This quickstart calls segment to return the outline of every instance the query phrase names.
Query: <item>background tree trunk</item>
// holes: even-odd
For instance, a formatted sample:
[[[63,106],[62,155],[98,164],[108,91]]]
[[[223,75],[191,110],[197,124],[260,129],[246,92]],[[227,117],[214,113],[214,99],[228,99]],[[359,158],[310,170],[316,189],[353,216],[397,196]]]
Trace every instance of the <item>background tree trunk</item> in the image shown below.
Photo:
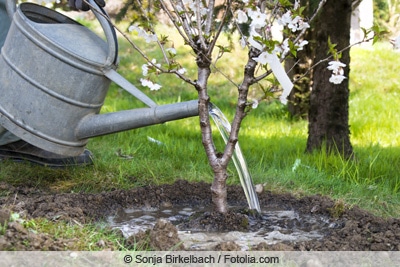
[[[337,151],[347,157],[350,157],[353,153],[350,137],[348,109],[349,91],[348,87],[349,83],[348,78],[338,85],[328,82],[332,72],[327,69],[327,64],[320,64],[315,67],[313,74],[313,84],[310,96],[309,120],[308,131],[309,133],[306,150],[310,152],[317,149],[321,149],[325,145],[328,152]],[[327,57],[328,45],[328,38],[330,37],[332,43],[337,44],[336,48],[339,50],[349,46],[350,38],[350,23],[352,7],[352,0],[328,0],[321,12],[315,24],[315,38],[318,45],[316,49],[314,62],[319,62]],[[344,69],[344,76],[349,77],[349,68],[350,60],[349,49],[346,49],[342,54],[340,61],[347,65]]]
[[[314,54],[316,43],[312,41],[314,38],[314,22],[311,22],[310,28],[303,38],[309,42],[302,50],[297,52],[297,58],[287,58],[285,61],[285,69],[292,81],[293,80],[297,80],[288,98],[288,110],[292,118],[307,119],[309,108],[309,98],[311,90],[313,71],[309,69],[313,64]],[[302,14],[307,17],[311,17],[319,3],[319,0],[300,0],[301,6],[307,7]]]
[[[312,80],[312,76],[313,72],[310,68],[313,62],[313,49],[311,44],[304,46],[303,51],[297,51],[297,58],[287,58],[285,61],[285,69],[291,79],[296,81],[292,90],[288,97],[288,102],[287,106],[291,117],[298,119],[308,119],[309,103],[309,99],[311,90]],[[310,30],[305,36],[305,40],[311,40],[312,33]]]

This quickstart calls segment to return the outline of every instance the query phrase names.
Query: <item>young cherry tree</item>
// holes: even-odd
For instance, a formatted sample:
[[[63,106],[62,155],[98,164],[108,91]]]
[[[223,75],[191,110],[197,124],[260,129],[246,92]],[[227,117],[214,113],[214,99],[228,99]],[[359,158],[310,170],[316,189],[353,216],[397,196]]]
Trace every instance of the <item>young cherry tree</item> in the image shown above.
[[[302,38],[309,25],[306,19],[302,17],[303,8],[299,6],[299,1],[294,1],[294,4],[287,0],[247,0],[239,1],[225,0],[218,7],[215,0],[159,0],[156,7],[163,11],[184,41],[192,50],[195,55],[197,70],[197,79],[191,79],[185,75],[185,70],[175,59],[176,50],[172,47],[167,47],[168,38],[156,33],[148,20],[145,27],[135,24],[131,26],[129,30],[134,31],[148,43],[157,43],[164,56],[162,64],[147,57],[145,53],[133,43],[134,48],[141,53],[148,63],[142,67],[145,78],[141,79],[142,85],[156,91],[162,87],[153,80],[158,75],[166,73],[172,73],[194,87],[198,91],[200,125],[202,136],[202,142],[210,165],[214,174],[214,179],[211,187],[212,199],[216,211],[223,213],[227,212],[227,168],[232,156],[239,137],[239,131],[242,121],[248,112],[260,102],[277,91],[278,83],[284,89],[280,91],[280,101],[286,105],[287,98],[293,85],[283,69],[281,63],[287,56],[296,55],[297,51],[302,49],[308,42]],[[209,114],[210,99],[208,83],[211,76],[214,59],[212,57],[219,48],[218,57],[225,55],[224,46],[218,42],[225,28],[236,29],[240,35],[240,42],[243,48],[248,50],[247,62],[243,62],[243,74],[240,83],[235,84],[238,93],[237,97],[236,110],[231,126],[231,132],[223,152],[218,151],[214,145]],[[255,101],[248,101],[250,87],[261,82],[273,74],[277,82],[269,89],[264,91],[265,96]],[[343,78],[340,70],[343,66],[338,61],[328,66],[333,71],[332,82],[338,83]],[[286,38],[274,39],[271,29],[278,26],[282,27],[282,35]],[[137,8],[141,8],[142,16],[148,18],[152,16],[141,2],[133,2]],[[315,12],[319,11],[325,1],[322,1]],[[247,26],[248,32],[241,31],[242,26]]]
[[[135,50],[139,52],[147,62],[142,68],[144,76],[141,80],[142,86],[147,87],[151,90],[158,90],[162,87],[154,81],[154,77],[161,74],[174,74],[197,90],[199,102],[199,112],[202,141],[208,160],[214,174],[214,180],[211,187],[212,197],[215,210],[223,213],[227,212],[227,168],[233,154],[237,142],[242,121],[248,112],[260,102],[276,92],[280,92],[279,100],[286,105],[286,99],[293,86],[281,64],[288,56],[296,56],[297,52],[307,45],[308,41],[303,39],[305,32],[309,26],[306,18],[302,15],[304,8],[299,5],[300,0],[244,0],[240,1],[224,0],[214,0],[160,0],[155,2],[144,0],[127,0],[128,4],[134,6],[135,17],[147,22],[141,25],[134,24],[129,28],[151,45],[157,44],[163,55],[163,59],[150,59],[143,50],[134,43],[124,34]],[[213,141],[209,114],[210,100],[208,83],[216,60],[227,54],[226,47],[220,39],[224,29],[233,29],[239,32],[241,46],[248,51],[247,61],[243,63],[243,74],[240,82],[236,84],[225,74],[227,81],[235,85],[238,93],[237,97],[236,110],[231,126],[231,132],[223,152],[217,151]],[[154,16],[154,11],[162,10],[181,37],[186,45],[190,46],[195,56],[197,68],[197,76],[195,80],[186,76],[186,70],[175,60],[177,52],[173,46],[168,47],[169,42],[167,37],[156,32],[151,23]],[[333,73],[329,80],[332,84],[340,84],[345,78],[343,68],[347,67],[340,60],[340,54],[332,44],[330,48],[331,55],[316,64],[327,63],[330,58],[334,59],[325,67]],[[248,101],[250,87],[261,82],[272,75],[278,80],[267,89],[263,86],[264,97],[254,101]],[[276,39],[272,34],[272,28],[278,24],[282,28],[282,34],[285,38]],[[312,20],[319,11],[323,7],[327,0],[321,0],[313,15],[308,20]],[[56,2],[53,0],[36,0],[40,2]],[[276,90],[279,84],[283,91]],[[217,59],[212,58],[217,53]]]

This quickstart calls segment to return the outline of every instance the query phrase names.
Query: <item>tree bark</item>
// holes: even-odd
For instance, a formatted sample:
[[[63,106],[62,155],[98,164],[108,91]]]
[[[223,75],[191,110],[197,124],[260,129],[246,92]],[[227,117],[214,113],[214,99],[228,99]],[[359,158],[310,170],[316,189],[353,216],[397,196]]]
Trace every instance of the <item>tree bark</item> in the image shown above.
[[[292,118],[307,119],[309,108],[309,98],[311,90],[313,71],[309,69],[313,64],[314,54],[316,43],[311,41],[314,40],[314,22],[311,22],[310,28],[304,36],[304,40],[310,41],[302,50],[297,52],[297,57],[293,58],[287,58],[285,61],[285,69],[291,79],[296,81],[292,90],[288,98],[288,110]],[[301,6],[306,7],[303,13],[305,17],[311,17],[315,11],[316,7],[318,6],[319,0],[300,0]]]
[[[309,100],[310,90],[312,82],[312,71],[309,70],[312,64],[312,52],[311,45],[307,45],[304,49],[304,51],[299,51],[296,58],[289,58],[285,60],[285,68],[288,75],[292,80],[297,80],[291,92],[288,97],[288,103],[287,105],[291,118],[307,119],[308,115],[309,107]],[[307,38],[307,36],[312,36],[307,34],[305,40],[311,40],[311,38]]]
[[[349,107],[348,103],[349,97],[349,85],[348,78],[344,80],[341,84],[335,84],[328,82],[332,72],[327,69],[327,64],[322,63],[316,66],[314,70],[312,91],[310,97],[309,120],[308,130],[309,134],[306,149],[308,152],[325,147],[328,152],[336,151],[342,154],[346,157],[350,157],[354,153],[350,142],[349,117]],[[328,0],[319,16],[316,24],[315,33],[316,41],[319,45],[315,52],[315,58],[314,62],[318,62],[326,58],[329,49],[328,44],[328,38],[330,37],[332,43],[337,44],[336,48],[339,50],[349,46],[350,38],[350,22],[352,7],[352,0]],[[340,61],[346,64],[344,71],[344,76],[349,77],[349,68],[350,60],[349,49],[346,49],[342,54]]]

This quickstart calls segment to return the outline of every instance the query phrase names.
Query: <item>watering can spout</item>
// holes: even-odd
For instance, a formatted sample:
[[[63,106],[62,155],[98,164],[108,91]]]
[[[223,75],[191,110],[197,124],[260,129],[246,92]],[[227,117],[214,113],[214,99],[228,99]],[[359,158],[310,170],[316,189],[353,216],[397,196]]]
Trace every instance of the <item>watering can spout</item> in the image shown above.
[[[106,114],[90,115],[82,119],[77,128],[76,135],[77,139],[84,139],[118,132],[162,123],[170,121],[182,119],[199,115],[198,114],[198,100],[192,100],[192,101],[170,104],[148,108],[135,109],[115,112]]]

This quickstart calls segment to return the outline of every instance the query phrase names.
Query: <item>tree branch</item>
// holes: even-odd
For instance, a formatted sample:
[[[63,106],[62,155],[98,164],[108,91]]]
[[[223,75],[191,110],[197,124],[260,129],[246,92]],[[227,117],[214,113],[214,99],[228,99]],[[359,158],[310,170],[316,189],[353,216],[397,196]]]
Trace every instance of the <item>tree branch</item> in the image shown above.
[[[218,28],[212,41],[210,45],[210,50],[209,48],[208,55],[210,56],[222,31],[223,31],[223,27],[224,23],[221,23]],[[224,11],[223,16],[221,20],[222,22],[225,21],[227,14],[231,5],[231,0],[228,0],[226,6],[225,13]]]
[[[179,34],[184,40],[185,42],[189,44],[193,43],[193,41],[190,34],[183,28],[185,32],[182,32],[181,27],[177,22],[176,20],[178,19],[181,24],[183,25],[183,22],[180,16],[179,15],[175,16],[172,15],[166,4],[164,0],[160,0],[160,2],[162,6],[162,8],[166,13],[170,20],[174,25],[174,26],[177,30]],[[173,4],[170,0],[170,3],[173,8],[175,13],[178,14],[179,14],[175,4]]]

